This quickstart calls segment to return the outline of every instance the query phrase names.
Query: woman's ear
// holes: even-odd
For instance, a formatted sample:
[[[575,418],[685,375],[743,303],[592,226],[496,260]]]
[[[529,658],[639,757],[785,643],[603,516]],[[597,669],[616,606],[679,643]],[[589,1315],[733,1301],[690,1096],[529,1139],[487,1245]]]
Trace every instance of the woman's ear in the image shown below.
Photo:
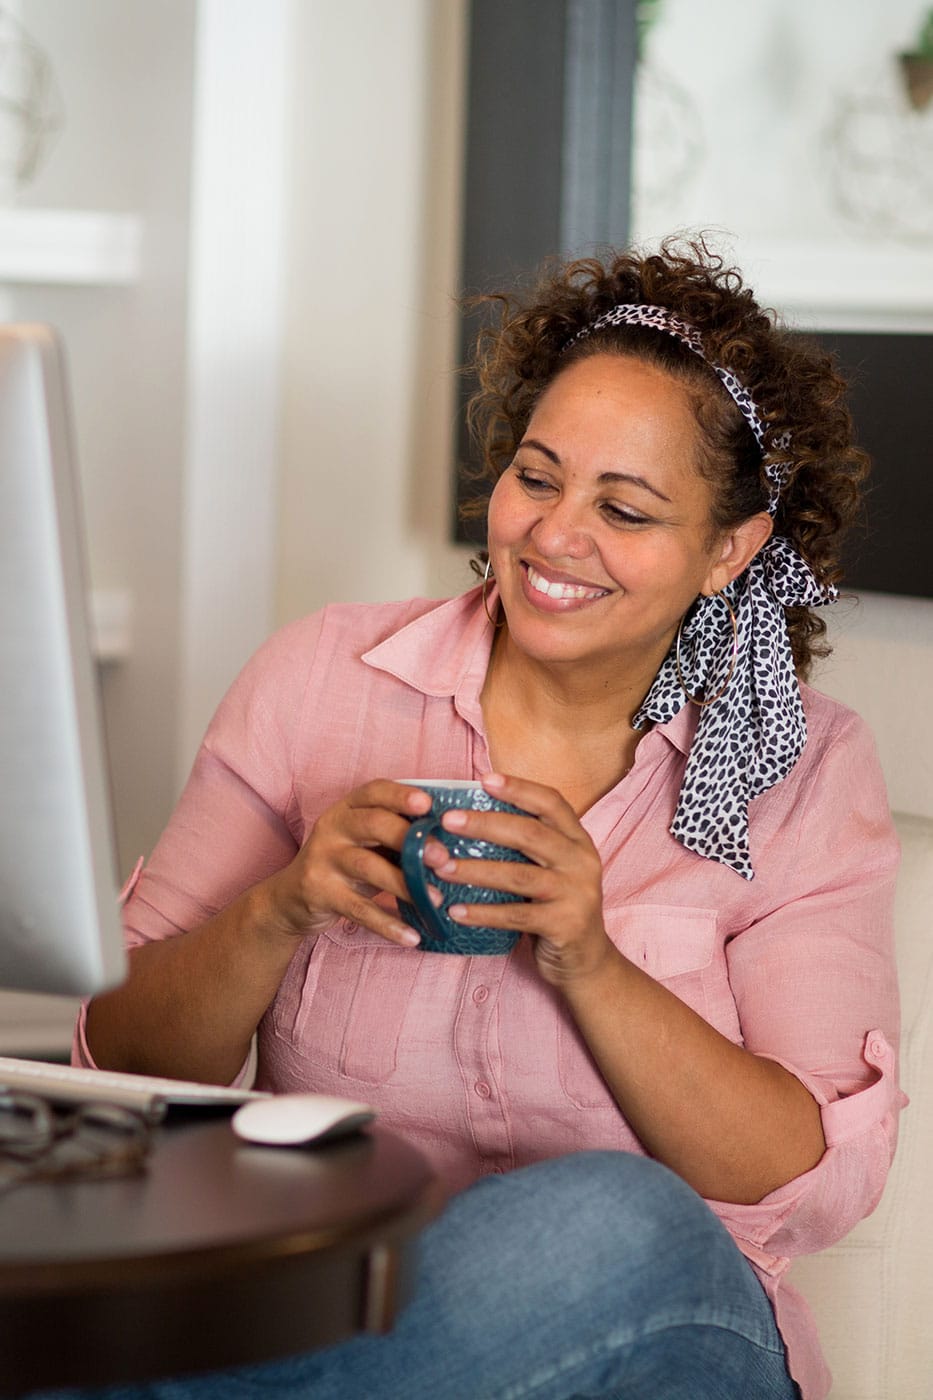
[[[721,538],[719,552],[715,562],[711,568],[701,592],[707,596],[716,594],[741,573],[770,538],[773,528],[773,518],[764,511],[750,517],[724,533]]]

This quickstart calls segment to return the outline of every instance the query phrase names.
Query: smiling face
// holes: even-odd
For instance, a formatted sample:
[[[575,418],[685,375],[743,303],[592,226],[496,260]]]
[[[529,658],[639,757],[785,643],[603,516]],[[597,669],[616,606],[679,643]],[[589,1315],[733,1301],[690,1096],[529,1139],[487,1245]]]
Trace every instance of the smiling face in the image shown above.
[[[711,526],[711,488],[696,468],[701,440],[685,387],[663,370],[635,359],[600,353],[573,363],[551,382],[536,406],[514,460],[496,484],[488,509],[488,548],[509,628],[504,643],[541,662],[589,664],[643,677],[646,689],[673,641],[679,621],[699,593],[717,592],[748,563],[739,532],[714,533]]]

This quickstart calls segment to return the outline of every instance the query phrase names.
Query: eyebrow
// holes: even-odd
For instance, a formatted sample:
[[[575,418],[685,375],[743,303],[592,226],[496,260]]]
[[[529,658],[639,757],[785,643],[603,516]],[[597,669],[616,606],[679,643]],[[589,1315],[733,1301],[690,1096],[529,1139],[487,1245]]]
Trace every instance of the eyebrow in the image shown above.
[[[671,499],[645,478],[634,473],[620,472],[602,472],[598,478],[599,484],[627,483],[643,489],[670,505]],[[518,450],[529,448],[541,453],[557,466],[563,465],[558,454],[539,440],[533,439],[524,439],[518,446]]]

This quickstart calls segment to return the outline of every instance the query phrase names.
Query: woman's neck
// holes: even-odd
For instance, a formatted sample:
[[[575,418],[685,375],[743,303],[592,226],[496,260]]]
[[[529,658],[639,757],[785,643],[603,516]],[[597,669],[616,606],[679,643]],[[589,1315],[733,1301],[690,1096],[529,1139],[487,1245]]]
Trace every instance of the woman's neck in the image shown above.
[[[512,646],[507,629],[502,629],[495,638],[481,697],[484,705],[488,696],[500,697],[532,722],[570,733],[585,731],[602,734],[614,728],[629,729],[658,671],[655,659],[611,672],[602,665],[587,667],[577,662],[541,662]]]
[[[576,664],[544,664],[512,647],[504,630],[496,637],[481,697],[491,761],[495,769],[557,787],[580,815],[622,778],[634,761],[635,749],[643,732],[633,729],[632,722],[654,677],[608,676],[604,669],[588,672]]]

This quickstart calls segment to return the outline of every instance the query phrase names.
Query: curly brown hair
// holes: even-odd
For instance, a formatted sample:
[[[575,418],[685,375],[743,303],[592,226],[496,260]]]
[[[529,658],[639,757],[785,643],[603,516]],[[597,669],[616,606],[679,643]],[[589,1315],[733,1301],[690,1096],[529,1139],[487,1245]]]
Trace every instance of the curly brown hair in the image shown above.
[[[629,356],[662,367],[685,385],[700,431],[699,471],[713,486],[712,531],[727,529],[765,508],[769,492],[763,466],[772,461],[791,462],[775,517],[775,533],[786,536],[824,584],[839,582],[841,541],[861,510],[861,485],[869,470],[868,456],[855,445],[846,384],[832,356],[815,344],[778,326],[776,314],[760,307],[738,271],[700,239],[669,238],[652,254],[630,250],[546,266],[530,294],[520,297],[502,293],[474,298],[469,305],[486,310],[488,320],[479,333],[472,370],[480,386],[468,405],[468,422],[482,453],[482,464],[469,483],[475,493],[463,508],[467,518],[483,515],[493,486],[512,460],[540,395],[559,372],[580,359],[602,353]],[[568,344],[606,310],[623,302],[668,307],[702,334],[705,360],[667,333],[640,326],[608,327]],[[824,619],[805,606],[786,609],[795,666],[806,677],[815,658],[829,654]],[[764,457],[747,422],[707,361],[728,367],[752,394],[766,431]]]

